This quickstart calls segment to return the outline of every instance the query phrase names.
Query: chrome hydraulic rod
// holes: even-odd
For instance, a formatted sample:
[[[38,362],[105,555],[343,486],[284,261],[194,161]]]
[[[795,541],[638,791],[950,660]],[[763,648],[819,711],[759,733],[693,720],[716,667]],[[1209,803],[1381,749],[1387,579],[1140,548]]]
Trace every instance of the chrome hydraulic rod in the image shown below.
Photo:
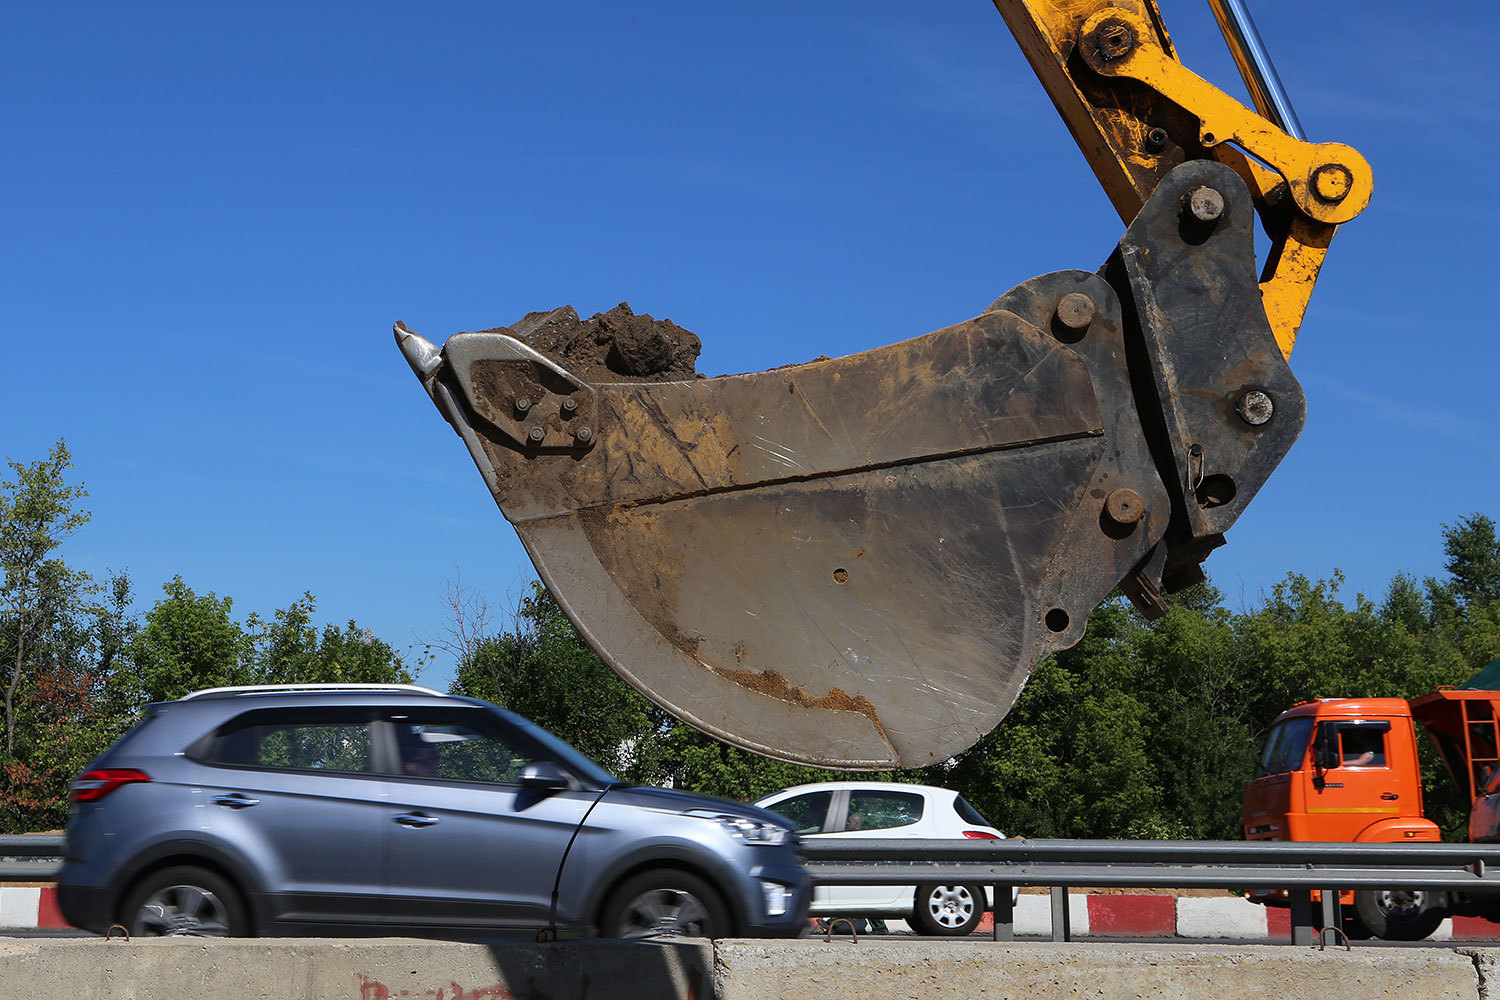
[[[1273,63],[1243,0],[1208,0],[1223,35],[1241,75],[1260,114],[1273,122],[1286,133],[1296,139],[1305,141],[1306,137]]]

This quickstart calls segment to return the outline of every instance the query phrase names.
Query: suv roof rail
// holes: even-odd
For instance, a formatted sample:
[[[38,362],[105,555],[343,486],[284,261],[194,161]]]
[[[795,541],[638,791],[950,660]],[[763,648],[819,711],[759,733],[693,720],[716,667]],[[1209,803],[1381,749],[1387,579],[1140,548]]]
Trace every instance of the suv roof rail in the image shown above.
[[[218,687],[198,690],[185,695],[179,701],[205,697],[224,697],[243,694],[309,691],[400,691],[448,698],[448,694],[421,685],[396,683],[283,683]]]

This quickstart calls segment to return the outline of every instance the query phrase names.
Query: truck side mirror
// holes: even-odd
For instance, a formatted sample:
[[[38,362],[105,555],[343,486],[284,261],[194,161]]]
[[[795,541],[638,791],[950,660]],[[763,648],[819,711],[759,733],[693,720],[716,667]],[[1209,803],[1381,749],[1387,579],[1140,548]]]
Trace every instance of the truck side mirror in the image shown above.
[[[1314,744],[1314,764],[1318,769],[1327,770],[1338,767],[1340,762],[1337,729],[1328,725],[1320,725]]]

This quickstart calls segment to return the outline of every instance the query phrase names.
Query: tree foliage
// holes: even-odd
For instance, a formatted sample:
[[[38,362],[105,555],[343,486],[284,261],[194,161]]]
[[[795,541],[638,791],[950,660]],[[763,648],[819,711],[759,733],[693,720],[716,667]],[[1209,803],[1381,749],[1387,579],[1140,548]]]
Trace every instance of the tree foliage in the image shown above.
[[[1487,567],[1500,561],[1492,524],[1477,514],[1443,530],[1450,577],[1421,586],[1408,576],[1395,577],[1381,601],[1341,598],[1341,574],[1322,581],[1291,573],[1254,610],[1231,612],[1210,584],[1176,595],[1166,616],[1150,624],[1119,596],[1096,609],[1081,643],[1040,663],[1006,719],[975,746],[944,764],[898,776],[957,788],[998,826],[1034,837],[1237,838],[1242,785],[1253,771],[1262,739],[1278,713],[1315,697],[1415,697],[1464,680],[1500,651],[1496,598],[1486,589]],[[509,628],[482,642],[460,668],[453,690],[501,702],[566,737],[622,775],[748,800],[792,784],[850,775],[776,762],[720,742],[670,719],[618,679],[586,646],[541,585],[536,583]],[[1452,835],[1462,836],[1465,804],[1424,742],[1428,812]]]
[[[11,461],[12,478],[0,482],[0,645],[4,684],[5,738],[0,761],[0,833],[58,828],[67,820],[69,781],[136,720],[147,702],[173,699],[199,688],[249,683],[409,682],[412,678],[399,653],[353,620],[342,626],[315,626],[316,600],[308,593],[265,620],[253,614],[236,622],[231,599],[194,591],[178,576],[164,584],[162,596],[141,619],[132,612],[132,583],[126,574],[113,575],[101,584],[67,565],[57,553],[64,540],[90,520],[80,505],[87,493],[66,479],[72,458],[60,441],[46,460],[25,465]]]
[[[1343,579],[1288,574],[1254,608],[1231,612],[1209,584],[1176,595],[1165,617],[1149,623],[1118,595],[1093,612],[1081,643],[1040,663],[1005,720],[968,751],[938,766],[895,774],[862,775],[942,784],[959,790],[995,823],[1012,833],[1038,837],[1236,838],[1242,783],[1251,774],[1264,734],[1280,711],[1313,697],[1415,697],[1464,680],[1500,653],[1500,544],[1493,519],[1477,512],[1441,528],[1445,558],[1443,578],[1394,577],[1380,598],[1342,596]],[[60,559],[60,546],[89,520],[83,487],[68,480],[72,457],[60,441],[40,463],[9,462],[10,476],[0,482],[0,681],[3,685],[5,737],[0,766],[0,833],[57,827],[67,815],[67,781],[137,719],[146,702],[175,699],[194,689],[249,683],[409,682],[412,674],[398,651],[356,622],[319,625],[312,593],[269,615],[237,618],[232,600],[173,577],[143,616],[132,613],[132,581],[122,572],[100,583]],[[626,779],[681,787],[735,799],[752,799],[789,785],[849,775],[777,762],[725,744],[679,722],[623,682],[587,647],[546,589],[535,583],[502,627],[489,631],[490,608],[477,593],[454,585],[448,599],[455,618],[437,645],[459,659],[452,690],[504,705],[548,728]],[[1426,808],[1450,839],[1463,837],[1467,804],[1423,741]]]

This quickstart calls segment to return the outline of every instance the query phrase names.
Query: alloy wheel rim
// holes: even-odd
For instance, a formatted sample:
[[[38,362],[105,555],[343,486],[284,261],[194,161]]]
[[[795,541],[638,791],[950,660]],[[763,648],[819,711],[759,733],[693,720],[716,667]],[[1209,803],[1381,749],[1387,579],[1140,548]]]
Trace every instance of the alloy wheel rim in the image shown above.
[[[180,884],[162,888],[150,896],[142,905],[136,917],[133,933],[144,936],[198,936],[223,937],[229,934],[227,910],[222,900],[215,894],[198,886]]]
[[[624,910],[620,937],[677,936],[708,937],[711,929],[707,908],[697,897],[683,890],[662,888],[646,891],[635,897]]]

